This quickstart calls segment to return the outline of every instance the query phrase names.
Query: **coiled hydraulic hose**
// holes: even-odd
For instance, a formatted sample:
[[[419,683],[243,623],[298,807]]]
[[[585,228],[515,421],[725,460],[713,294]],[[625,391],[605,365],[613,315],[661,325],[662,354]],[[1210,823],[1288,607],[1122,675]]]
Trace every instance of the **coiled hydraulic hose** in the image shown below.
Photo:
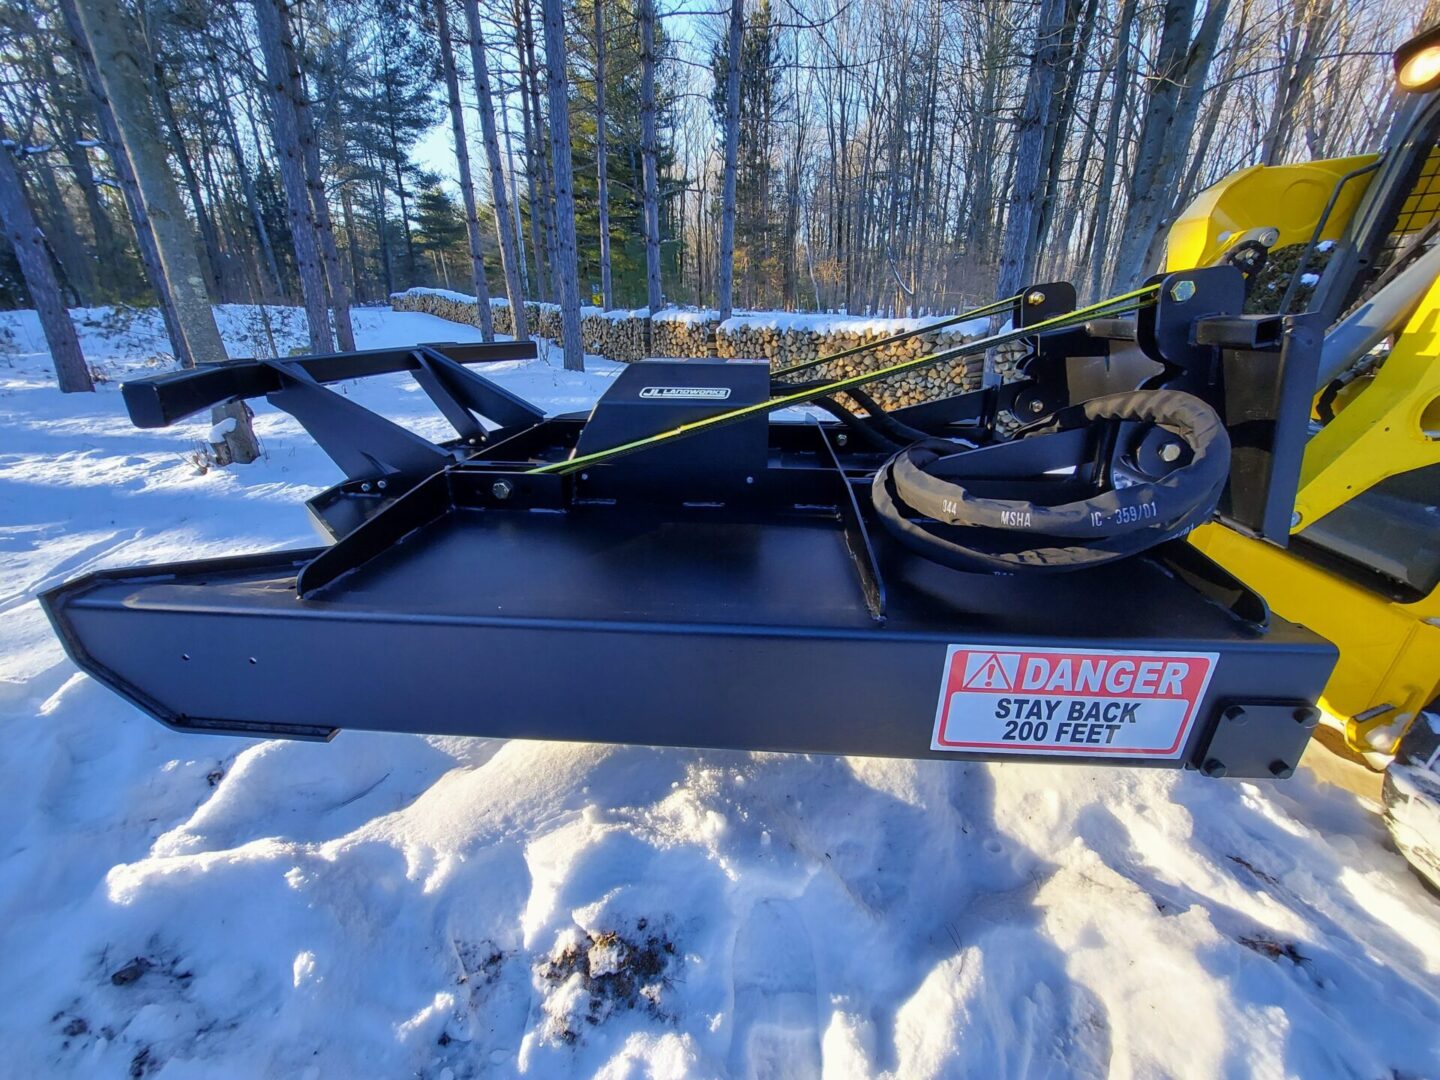
[[[902,544],[926,558],[960,570],[995,573],[1068,571],[1100,565],[1147,549],[1181,535],[1210,518],[1230,470],[1230,440],[1216,411],[1197,397],[1178,391],[1155,390],[1131,392],[1096,398],[1065,410],[1021,438],[1043,438],[1072,428],[1114,421],[1154,425],[1181,440],[1186,450],[1175,453],[1176,466],[1158,477],[1127,471],[1124,487],[1109,481],[1105,490],[1053,506],[1022,499],[980,497],[967,488],[962,476],[968,456],[974,452],[945,440],[928,439],[900,450],[874,476],[871,499],[883,524]]]

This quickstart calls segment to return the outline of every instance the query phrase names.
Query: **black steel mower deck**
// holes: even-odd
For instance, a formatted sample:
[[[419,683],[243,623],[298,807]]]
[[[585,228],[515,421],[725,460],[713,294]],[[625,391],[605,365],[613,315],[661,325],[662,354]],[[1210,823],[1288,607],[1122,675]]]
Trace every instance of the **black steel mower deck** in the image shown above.
[[[742,405],[767,402],[772,389],[765,364],[694,361],[632,364],[587,417],[550,417],[471,370],[472,365],[533,355],[533,345],[451,346],[227,365],[144,380],[124,387],[135,422],[158,427],[214,403],[260,394],[300,419],[348,477],[307,505],[333,543],[328,547],[90,573],[50,591],[41,601],[77,665],[174,729],[326,740],[342,728],[760,750],[941,758],[1036,755],[1052,760],[1199,768],[1211,775],[1282,777],[1294,769],[1318,714],[1313,707],[1336,659],[1332,645],[1269,614],[1262,599],[1180,539],[1103,567],[1058,574],[981,574],[956,571],[903,547],[878,524],[870,483],[885,455],[855,443],[832,421],[772,422],[760,411],[696,436],[561,474],[552,466]],[[1036,414],[1068,399],[1063,373],[895,412],[904,422],[987,441],[976,483],[1044,495],[1081,483],[1115,437],[1082,429],[1042,441],[996,437],[993,423],[1002,405]],[[458,431],[453,443],[430,443],[325,388],[327,383],[383,371],[410,371]],[[1248,446],[1259,464],[1230,495],[1234,519],[1260,532],[1283,511],[1283,477],[1297,457],[1280,439]],[[1115,685],[1067,686],[1086,667],[1118,673]],[[1092,357],[1109,347],[1086,332],[1067,348]],[[1037,691],[1029,665],[1053,666],[1056,679]],[[1157,716],[1174,730],[1141,736],[1139,718]],[[1073,305],[1073,290],[1043,287]]]
[[[1084,573],[1029,578],[963,574],[915,557],[873,530],[875,565],[884,588],[884,618],[874,616],[839,507],[806,506],[786,515],[738,515],[721,506],[687,508],[613,504],[567,511],[454,508],[302,601],[297,594],[298,571],[329,548],[94,574],[48,600],[63,605],[81,664],[169,723],[182,729],[325,738],[344,728],[474,735],[913,757],[954,757],[929,748],[937,695],[949,644],[1218,653],[1222,657],[1207,697],[1212,715],[1224,704],[1289,701],[1281,713],[1297,744],[1309,730],[1287,715],[1324,684],[1334,657],[1330,648],[1305,631],[1273,618],[1264,629],[1245,616],[1264,611],[1254,597],[1219,575],[1205,582],[1193,575],[1208,564],[1185,546]],[[1207,724],[1192,731],[1193,750],[1209,742]],[[1239,750],[1229,753],[1231,773],[1247,769]],[[141,684],[164,689],[159,699],[136,688]]]

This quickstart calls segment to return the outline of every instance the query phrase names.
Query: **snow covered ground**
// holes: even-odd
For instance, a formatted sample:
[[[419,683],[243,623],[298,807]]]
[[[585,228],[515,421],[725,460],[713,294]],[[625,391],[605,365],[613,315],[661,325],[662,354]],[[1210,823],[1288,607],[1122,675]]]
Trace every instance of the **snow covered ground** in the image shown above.
[[[466,1077],[471,1076],[1254,1076],[1440,1077],[1440,908],[1389,849],[1375,808],[1303,771],[1287,784],[1228,783],[1168,772],[825,758],[345,733],[325,746],[173,735],[73,669],[33,600],[38,589],[90,568],[314,543],[300,501],[339,475],[290,419],[259,404],[262,463],[200,474],[190,458],[209,421],[144,433],[129,426],[115,384],[158,363],[163,340],[153,319],[80,312],[86,354],[110,380],[94,395],[59,395],[31,313],[0,314],[0,1042],[4,1076]],[[567,374],[556,359],[505,365],[500,380],[557,411],[584,407],[615,374],[608,362]],[[361,347],[474,337],[468,329],[419,314],[356,312]],[[444,431],[419,391],[398,376],[348,391],[422,431]],[[269,347],[255,309],[221,308],[222,326],[235,355]],[[271,327],[282,352],[302,342],[298,311],[273,310]]]

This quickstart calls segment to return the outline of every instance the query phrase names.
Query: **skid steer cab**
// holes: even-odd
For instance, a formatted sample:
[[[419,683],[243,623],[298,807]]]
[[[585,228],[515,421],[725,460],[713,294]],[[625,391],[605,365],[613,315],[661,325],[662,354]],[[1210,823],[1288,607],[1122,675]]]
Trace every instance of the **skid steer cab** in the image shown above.
[[[629,364],[587,415],[550,415],[485,376],[486,364],[536,356],[533,344],[427,345],[374,352],[233,362],[127,382],[123,395],[136,425],[161,427],[219,403],[261,397],[300,420],[344,477],[306,505],[329,543],[319,548],[96,572],[58,586],[43,598],[50,618],[76,664],[175,730],[328,740],[343,728],[779,751],[1193,768],[1210,777],[1288,778],[1315,728],[1348,629],[1295,601],[1306,590],[1270,566],[1312,567],[1393,613],[1402,602],[1337,569],[1335,509],[1385,479],[1373,457],[1335,473],[1332,428],[1354,426],[1357,440],[1390,437],[1365,401],[1403,399],[1422,418],[1436,320],[1370,367],[1352,312],[1431,257],[1405,240],[1384,260],[1373,237],[1434,209],[1425,199],[1406,204],[1433,154],[1389,149],[1378,157],[1241,173],[1204,193],[1171,231],[1167,269],[1133,290],[1080,307],[1070,283],[1043,282],[942,321],[969,335],[965,343],[884,366],[848,351],[774,368],[757,360],[655,359]],[[349,379],[408,371],[456,432],[442,443],[420,437],[331,388]],[[1013,379],[891,410],[869,393],[890,377],[973,362],[1000,347],[1020,354]],[[1320,291],[1267,305],[1266,259],[1293,245],[1328,262]],[[1433,141],[1433,94],[1419,94],[1409,119]],[[1412,423],[1403,459],[1419,469],[1431,444]],[[1410,372],[1405,393],[1382,388],[1399,368]]]
[[[1316,630],[1340,646],[1340,660],[1321,697],[1325,709],[1339,720],[1349,749],[1386,772],[1383,794],[1394,840],[1421,873],[1440,885],[1440,722],[1434,713],[1440,684],[1440,371],[1440,25],[1408,42],[1395,56],[1396,79],[1403,93],[1392,129],[1378,155],[1239,172],[1203,194],[1170,233],[1170,264],[1224,259],[1243,237],[1262,231],[1270,241],[1269,258],[1291,268],[1287,278],[1271,278],[1267,309],[1307,312],[1325,327],[1288,543],[1278,544],[1213,524],[1195,531],[1193,544],[1263,592],[1277,611]]]

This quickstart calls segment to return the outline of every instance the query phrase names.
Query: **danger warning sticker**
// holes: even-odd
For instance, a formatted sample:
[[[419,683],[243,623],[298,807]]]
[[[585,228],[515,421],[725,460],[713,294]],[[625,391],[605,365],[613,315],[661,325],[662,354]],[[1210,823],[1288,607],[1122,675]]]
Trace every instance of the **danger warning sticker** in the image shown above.
[[[1019,754],[1071,754],[1080,756],[1178,758],[1182,753],[1219,654],[1084,650],[1005,649],[992,646],[951,645],[948,649],[932,741],[932,750]]]

